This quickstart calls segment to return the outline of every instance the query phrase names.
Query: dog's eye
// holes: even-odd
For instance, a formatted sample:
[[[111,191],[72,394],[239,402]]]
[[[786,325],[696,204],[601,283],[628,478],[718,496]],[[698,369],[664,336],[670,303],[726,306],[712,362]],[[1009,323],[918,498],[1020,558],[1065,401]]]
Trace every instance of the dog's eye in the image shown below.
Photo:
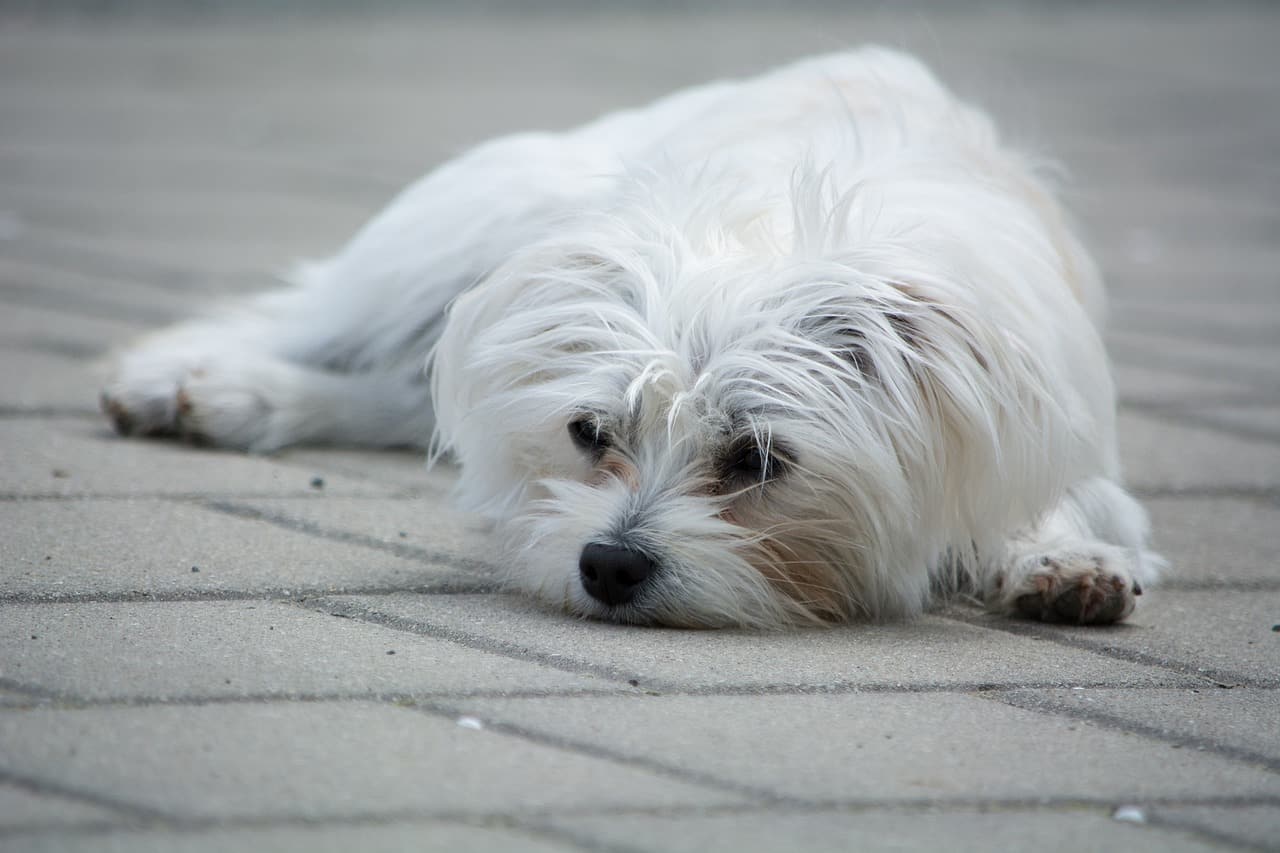
[[[742,443],[730,450],[725,459],[725,473],[728,477],[746,482],[761,482],[771,479],[779,473],[779,463],[774,455],[765,451],[754,441]]]
[[[576,446],[582,450],[593,454],[598,453],[610,446],[610,440],[608,434],[601,429],[599,419],[588,416],[574,418],[568,425],[568,429],[571,439]]]

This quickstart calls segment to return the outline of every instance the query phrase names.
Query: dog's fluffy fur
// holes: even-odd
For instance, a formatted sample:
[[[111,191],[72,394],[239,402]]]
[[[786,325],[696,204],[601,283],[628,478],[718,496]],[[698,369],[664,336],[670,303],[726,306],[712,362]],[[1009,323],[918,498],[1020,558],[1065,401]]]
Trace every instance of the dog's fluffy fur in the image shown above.
[[[799,62],[750,81],[709,84],[561,133],[522,134],[487,143],[434,171],[402,194],[332,259],[300,269],[295,285],[218,316],[160,332],[121,356],[103,403],[122,433],[185,435],[225,446],[266,452],[299,442],[434,445],[461,463],[461,499],[500,522],[513,585],[582,616],[682,626],[771,625],[917,614],[940,589],[970,589],[1000,612],[1083,623],[1122,620],[1161,563],[1147,548],[1147,516],[1118,483],[1113,387],[1099,333],[1104,298],[1095,269],[1029,159],[1003,146],[986,116],[953,98],[917,61],[886,49],[870,48]],[[623,558],[622,594],[603,593],[583,550],[593,544]]]

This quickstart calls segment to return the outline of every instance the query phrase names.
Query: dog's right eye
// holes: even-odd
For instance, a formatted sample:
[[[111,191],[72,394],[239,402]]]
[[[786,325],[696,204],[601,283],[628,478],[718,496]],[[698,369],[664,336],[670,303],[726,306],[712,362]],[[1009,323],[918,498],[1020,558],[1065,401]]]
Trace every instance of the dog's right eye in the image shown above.
[[[609,436],[601,429],[599,420],[593,417],[578,417],[568,423],[568,429],[572,442],[583,451],[593,454],[598,454],[610,446]]]

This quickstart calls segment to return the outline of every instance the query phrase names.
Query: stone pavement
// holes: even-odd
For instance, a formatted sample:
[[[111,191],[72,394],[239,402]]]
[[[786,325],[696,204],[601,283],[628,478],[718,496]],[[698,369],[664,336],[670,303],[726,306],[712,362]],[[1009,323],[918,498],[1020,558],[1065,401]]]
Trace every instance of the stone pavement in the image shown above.
[[[214,19],[34,15],[17,3],[0,12],[0,850],[442,850],[1280,849],[1280,58],[1280,12],[1258,5],[957,6],[859,15],[839,11],[629,15],[625,11],[523,17],[390,12],[341,18],[236,14]],[[1118,629],[1084,630],[999,621],[960,607],[905,624],[769,635],[644,630],[572,621],[494,592],[485,532],[447,503],[452,471],[425,472],[414,455],[307,450],[260,458],[115,439],[95,410],[94,362],[110,348],[209,299],[258,289],[294,257],[326,253],[419,171],[486,134],[529,126],[558,126],[688,83],[873,38],[923,53],[957,89],[993,109],[1015,140],[1066,160],[1075,176],[1069,193],[1112,284],[1125,460],[1176,571]]]

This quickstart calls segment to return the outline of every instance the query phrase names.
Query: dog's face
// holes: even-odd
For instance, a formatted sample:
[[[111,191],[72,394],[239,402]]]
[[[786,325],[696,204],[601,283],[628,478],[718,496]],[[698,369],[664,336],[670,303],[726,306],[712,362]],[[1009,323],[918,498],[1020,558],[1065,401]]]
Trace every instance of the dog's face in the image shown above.
[[[457,302],[436,355],[436,396],[444,435],[463,465],[463,497],[502,520],[514,585],[578,614],[626,622],[686,626],[772,626],[843,618],[863,610],[887,616],[929,594],[925,572],[884,572],[896,559],[925,561],[952,546],[947,525],[932,519],[966,510],[933,505],[931,496],[957,491],[943,481],[991,464],[1003,431],[990,421],[1001,376],[962,305],[942,308],[921,276],[909,286],[877,271],[877,258],[766,252],[750,247],[701,260],[697,252],[652,241],[600,255],[601,238],[586,248],[552,244],[517,259]]]

